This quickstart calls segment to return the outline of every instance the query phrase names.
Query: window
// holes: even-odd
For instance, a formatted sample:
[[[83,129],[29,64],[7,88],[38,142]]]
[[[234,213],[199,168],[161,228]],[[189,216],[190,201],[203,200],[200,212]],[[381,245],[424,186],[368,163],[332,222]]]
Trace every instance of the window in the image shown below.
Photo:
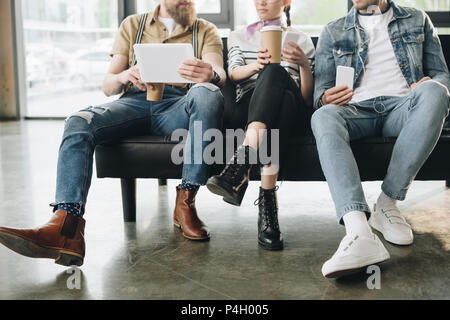
[[[418,8],[423,10],[427,12],[434,24],[440,34],[450,34],[450,0],[395,0],[396,4],[403,6],[410,7]],[[349,0],[349,5],[350,7],[353,1]]]
[[[422,9],[426,11],[450,11],[450,0],[396,0],[396,3],[400,5],[405,6],[413,7]]]
[[[27,117],[64,117],[86,106],[100,104],[108,101],[100,89],[103,78],[108,69],[110,60],[109,54],[118,25],[118,8],[117,1],[103,0],[22,0],[22,15],[23,19],[27,91]]]
[[[140,13],[154,10],[160,0],[15,0],[19,5],[22,18],[17,21],[23,25],[23,32],[24,52],[26,71],[26,117],[64,117],[86,106],[101,104],[116,99],[116,97],[106,98],[100,89],[102,81],[110,63],[109,55],[120,21],[119,14],[133,14],[136,10]],[[293,0],[291,12],[292,24],[297,28],[311,35],[318,35],[325,24],[337,18],[345,16],[352,5],[352,0]],[[220,28],[240,28],[258,20],[253,0],[194,0],[199,17],[204,18],[214,23]],[[450,34],[450,0],[396,0],[396,4],[425,9],[441,34]],[[222,35],[226,36],[229,30],[223,30]],[[23,88],[20,95],[25,95]],[[125,7],[131,12],[126,12]]]
[[[450,34],[450,0],[396,0],[401,5],[414,7],[422,9],[426,11],[430,17],[434,24],[440,34]]]
[[[233,17],[231,14],[233,5],[233,1],[223,0],[194,0],[196,10],[199,16],[200,17],[205,19],[216,24],[220,28],[232,28],[233,24]],[[160,2],[159,0],[137,0],[137,9],[138,13],[142,13],[146,12],[153,11]],[[243,2],[245,0],[240,0]]]
[[[297,28],[311,35],[318,35],[325,24],[335,19],[345,16],[348,10],[348,0],[303,0],[301,1],[292,1],[291,10],[291,16],[292,24]],[[258,20],[253,0],[239,0],[234,2],[235,10],[235,14],[236,28],[241,28],[249,24]]]
[[[221,0],[195,0],[195,6],[198,14],[219,14],[221,11]],[[160,2],[159,0],[137,0],[137,9],[138,13],[145,13],[143,12],[153,11]]]

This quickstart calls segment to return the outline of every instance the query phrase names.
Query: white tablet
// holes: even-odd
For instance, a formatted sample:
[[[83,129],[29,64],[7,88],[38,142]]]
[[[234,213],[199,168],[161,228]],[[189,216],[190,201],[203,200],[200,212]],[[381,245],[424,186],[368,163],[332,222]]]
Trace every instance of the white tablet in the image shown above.
[[[183,78],[179,75],[178,70],[184,60],[193,59],[194,55],[192,44],[134,44],[134,50],[137,61],[137,65],[140,71],[141,79],[144,83],[191,83],[193,82]]]

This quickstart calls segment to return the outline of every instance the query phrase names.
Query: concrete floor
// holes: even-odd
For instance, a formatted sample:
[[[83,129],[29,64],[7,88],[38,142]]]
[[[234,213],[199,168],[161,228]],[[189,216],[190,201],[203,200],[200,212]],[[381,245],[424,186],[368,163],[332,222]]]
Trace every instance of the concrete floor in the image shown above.
[[[241,208],[231,207],[204,189],[200,191],[197,202],[199,214],[210,227],[212,238],[210,242],[196,243],[184,239],[171,223],[171,216],[174,206],[176,181],[169,181],[168,187],[158,187],[156,180],[138,180],[138,222],[123,224],[121,208],[120,181],[111,179],[100,180],[93,178],[86,217],[87,221],[86,233],[87,249],[85,264],[81,268],[81,290],[69,290],[67,284],[72,279],[66,268],[56,265],[50,260],[35,260],[20,256],[0,246],[0,299],[443,299],[450,299],[450,190],[445,188],[443,181],[414,183],[407,200],[400,205],[411,223],[415,233],[415,244],[408,248],[386,244],[392,259],[382,265],[381,290],[368,290],[366,282],[369,275],[363,273],[338,280],[327,280],[321,274],[321,266],[334,252],[344,234],[344,228],[338,225],[326,183],[282,183],[279,193],[280,223],[285,238],[286,248],[280,252],[269,252],[258,248],[256,238],[257,209],[252,205],[257,195],[258,183],[251,183]],[[0,122],[0,226],[34,227],[47,221],[51,213],[48,204],[53,201],[55,184],[57,153],[63,126],[63,121]],[[372,204],[377,199],[381,182],[364,183],[368,201]]]

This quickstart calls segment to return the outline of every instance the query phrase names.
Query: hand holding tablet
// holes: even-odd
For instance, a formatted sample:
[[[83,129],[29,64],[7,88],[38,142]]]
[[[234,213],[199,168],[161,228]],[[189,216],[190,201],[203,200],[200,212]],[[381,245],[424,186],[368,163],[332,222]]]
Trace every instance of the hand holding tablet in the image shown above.
[[[198,59],[188,59],[183,62],[178,71],[181,77],[190,81],[196,83],[210,82],[214,75],[214,70],[210,64]]]
[[[146,83],[192,83],[193,81],[188,80],[180,76],[178,71],[183,62],[187,60],[194,59],[194,52],[191,44],[135,44],[134,48],[142,81]]]
[[[161,101],[163,97],[165,83],[192,83],[192,81],[186,79],[181,76],[178,71],[183,62],[190,59],[194,59],[194,52],[191,44],[134,44],[134,51],[136,55],[137,63],[142,81],[147,84],[147,100],[152,101]]]
[[[214,77],[214,71],[212,65],[194,57],[193,49],[191,44],[136,44],[134,48],[142,81],[148,85],[148,100],[153,101],[161,101],[164,88],[161,84],[167,83],[176,84],[195,83],[210,82]]]

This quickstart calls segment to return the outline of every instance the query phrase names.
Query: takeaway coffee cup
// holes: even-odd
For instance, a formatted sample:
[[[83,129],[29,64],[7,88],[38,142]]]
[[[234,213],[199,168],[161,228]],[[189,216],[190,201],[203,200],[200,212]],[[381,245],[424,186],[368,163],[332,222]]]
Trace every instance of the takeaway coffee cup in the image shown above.
[[[150,101],[154,102],[158,102],[162,100],[164,91],[165,85],[164,83],[152,83],[153,88],[149,88],[151,87],[148,85],[147,86],[147,100]]]
[[[266,26],[261,29],[262,41],[263,47],[268,49],[268,53],[271,55],[270,62],[276,64],[280,64],[281,62],[282,35],[283,31],[282,27],[278,26]]]

